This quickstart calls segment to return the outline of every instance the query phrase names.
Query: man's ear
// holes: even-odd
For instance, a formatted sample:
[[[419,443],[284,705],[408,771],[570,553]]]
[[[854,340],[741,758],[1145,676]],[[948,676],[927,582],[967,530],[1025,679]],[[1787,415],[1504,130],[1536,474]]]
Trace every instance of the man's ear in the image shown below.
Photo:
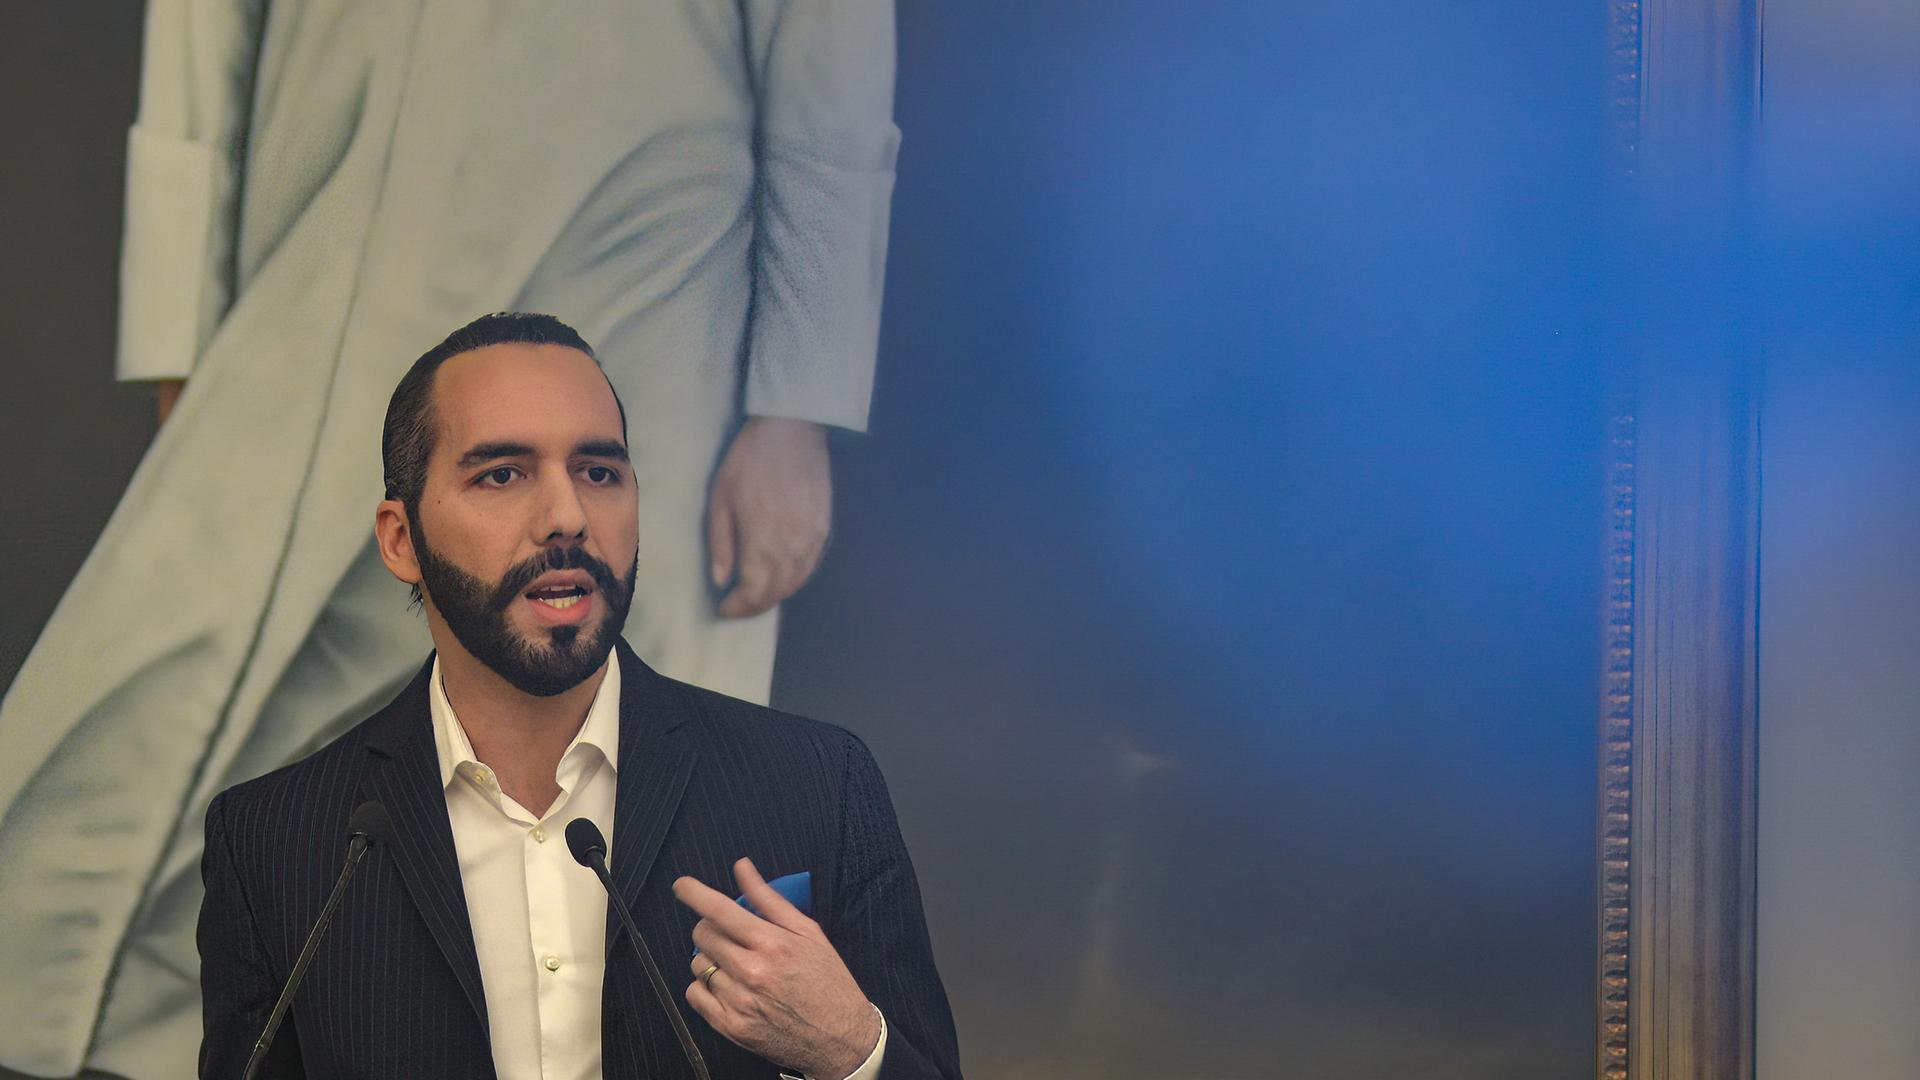
[[[377,506],[374,525],[374,535],[381,560],[393,576],[403,583],[418,586],[423,578],[415,548],[413,529],[404,504],[399,499],[386,499]]]

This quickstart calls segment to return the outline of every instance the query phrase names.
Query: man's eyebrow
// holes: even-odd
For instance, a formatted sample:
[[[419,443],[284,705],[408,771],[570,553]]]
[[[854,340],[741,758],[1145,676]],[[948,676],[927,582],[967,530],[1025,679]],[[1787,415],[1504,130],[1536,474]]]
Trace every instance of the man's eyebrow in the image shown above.
[[[487,461],[503,458],[533,456],[534,449],[526,444],[509,441],[493,441],[475,445],[463,454],[456,463],[456,467],[462,469]]]
[[[628,449],[618,441],[608,439],[583,441],[574,447],[574,457],[594,457],[607,458],[625,462],[629,460]]]

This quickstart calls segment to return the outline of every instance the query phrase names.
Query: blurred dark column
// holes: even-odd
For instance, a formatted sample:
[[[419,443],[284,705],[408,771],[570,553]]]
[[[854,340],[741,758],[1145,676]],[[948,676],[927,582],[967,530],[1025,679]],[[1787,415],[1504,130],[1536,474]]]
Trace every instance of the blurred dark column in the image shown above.
[[[1631,472],[1608,498],[1630,510],[1628,600],[1610,662],[1627,680],[1610,686],[1603,754],[1603,852],[1610,870],[1602,883],[1601,1044],[1603,1078],[1751,1077],[1753,1069],[1755,704],[1758,466],[1755,425],[1759,350],[1752,300],[1752,173],[1759,107],[1760,15],[1758,0],[1640,0],[1615,6],[1639,16],[1628,65],[1635,104],[1616,150],[1621,218],[1614,291],[1625,405],[1616,430],[1632,444]]]
[[[155,429],[151,394],[143,387],[117,386],[112,377],[125,142],[136,104],[142,9],[133,3],[25,4],[0,8],[0,101],[7,141],[4,183],[0,189],[0,376],[0,576],[9,614],[0,619],[0,688],[10,684],[30,646],[100,533]]]

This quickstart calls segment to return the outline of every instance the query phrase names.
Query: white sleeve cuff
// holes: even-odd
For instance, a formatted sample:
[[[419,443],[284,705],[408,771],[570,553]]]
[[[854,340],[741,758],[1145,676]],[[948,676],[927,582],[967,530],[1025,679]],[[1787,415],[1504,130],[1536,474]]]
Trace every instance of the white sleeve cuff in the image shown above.
[[[129,133],[125,225],[120,272],[121,287],[116,375],[122,381],[187,378],[200,348],[202,324],[214,290],[219,290],[211,250],[217,172],[224,160],[217,146],[159,134],[135,125]]]
[[[890,123],[866,136],[860,167],[844,167],[819,158],[801,140],[765,135],[756,164],[759,193],[755,222],[754,291],[743,394],[745,414],[805,419],[854,431],[866,430],[873,386],[898,130]]]

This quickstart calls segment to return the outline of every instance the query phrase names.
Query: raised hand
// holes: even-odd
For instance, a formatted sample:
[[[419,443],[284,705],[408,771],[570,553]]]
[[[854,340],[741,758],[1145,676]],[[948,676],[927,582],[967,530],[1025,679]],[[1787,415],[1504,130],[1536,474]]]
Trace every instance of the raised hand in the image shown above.
[[[817,923],[768,886],[748,858],[734,863],[735,881],[761,914],[750,913],[728,896],[690,877],[681,877],[672,884],[676,897],[702,917],[691,934],[698,951],[689,965],[694,978],[686,990],[686,1000],[716,1030],[735,1043],[772,1062],[824,1080],[848,1077],[868,1059],[880,1038],[880,1018]]]

